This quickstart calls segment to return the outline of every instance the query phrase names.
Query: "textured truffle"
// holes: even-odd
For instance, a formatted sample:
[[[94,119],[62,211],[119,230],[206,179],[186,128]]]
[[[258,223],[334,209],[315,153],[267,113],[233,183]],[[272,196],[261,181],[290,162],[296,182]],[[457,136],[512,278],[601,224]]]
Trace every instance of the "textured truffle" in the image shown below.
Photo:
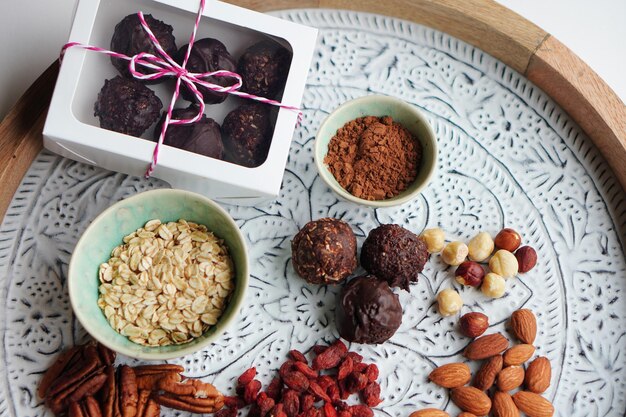
[[[222,127],[224,135],[224,142],[226,159],[231,162],[248,167],[254,167],[258,166],[264,162],[267,156],[271,141],[272,128],[271,127],[269,105],[256,103],[242,105],[232,111],[225,117]]]
[[[127,16],[116,25],[111,42],[111,50],[117,52],[124,54],[130,57],[142,52],[149,53],[156,56],[160,56],[142,25],[137,14],[132,14]],[[173,27],[163,22],[152,17],[152,15],[144,15],[146,22],[164,50],[169,55],[173,57],[177,50],[173,33]],[[129,63],[127,60],[111,57],[112,63],[119,72],[124,76],[129,78],[133,77],[128,68]],[[140,72],[148,72],[149,70],[141,67]],[[150,83],[156,83],[165,79],[150,81]]]
[[[213,158],[222,159],[224,149],[219,124],[212,119],[203,115],[199,121],[193,124],[169,125],[164,140],[164,144]],[[175,119],[190,119],[196,116],[198,112],[198,108],[193,105],[185,109],[174,109],[171,116]],[[165,117],[165,111],[155,127],[154,132],[154,140],[158,140]]]
[[[288,73],[291,60],[291,53],[281,45],[274,41],[270,40],[264,40],[248,48],[241,57],[238,64],[238,73],[242,77],[243,83],[242,90],[251,94],[272,99],[276,98],[284,86]]]
[[[428,257],[427,246],[417,235],[395,224],[388,224],[377,227],[371,231],[363,244],[360,258],[362,266],[370,273],[388,282],[391,287],[399,287],[408,291],[410,282],[417,282],[419,274],[423,269]]]
[[[332,218],[323,218],[308,223],[297,233],[292,242],[292,261],[295,271],[305,280],[314,284],[324,284],[337,283],[343,280],[351,274],[357,266],[356,243],[356,238],[349,225],[340,220]]]
[[[397,295],[392,291],[386,282],[382,281],[371,275],[367,275],[354,278],[345,285],[342,289],[336,309],[336,323],[340,336],[349,341],[359,343],[378,344],[390,339],[400,326],[402,321],[402,308]]]
[[[102,128],[138,137],[142,135],[158,118],[162,107],[162,103],[152,90],[139,81],[118,76],[110,80],[106,80],[99,94],[94,107],[94,115],[98,117]]]
[[[235,61],[223,43],[213,38],[204,38],[194,42],[186,67],[190,72],[199,73],[213,72],[219,70],[226,70],[232,72],[236,72],[236,65]],[[202,86],[197,87],[202,94],[204,103],[215,104],[223,102],[229,93],[218,93]],[[213,77],[204,78],[205,81],[222,86],[228,86],[235,83],[236,79],[229,77]],[[196,97],[184,83],[181,87],[182,97],[186,100],[193,102],[197,101]],[[175,60],[181,65],[187,52],[188,44],[179,49]]]

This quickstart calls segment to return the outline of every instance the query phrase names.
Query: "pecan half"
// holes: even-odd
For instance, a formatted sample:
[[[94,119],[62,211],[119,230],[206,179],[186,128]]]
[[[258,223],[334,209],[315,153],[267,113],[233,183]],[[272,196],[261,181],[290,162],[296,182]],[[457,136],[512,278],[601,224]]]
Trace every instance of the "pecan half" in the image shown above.
[[[180,374],[185,371],[183,366],[172,364],[158,364],[156,365],[145,365],[137,366],[133,368],[137,377],[153,374],[159,374],[173,372]]]
[[[167,394],[158,394],[153,396],[154,400],[161,405],[167,407],[189,412],[202,414],[213,413],[217,411],[223,407],[223,396],[212,398],[197,398],[193,396],[188,396],[174,395],[166,393]]]
[[[104,417],[115,417],[115,401],[117,397],[117,391],[116,374],[114,366],[108,366],[106,369],[106,374],[107,378],[102,392],[101,398],[101,402],[103,407],[103,411]]]
[[[47,370],[44,374],[40,382],[37,393],[41,399],[45,398],[46,393],[54,381],[58,378],[68,365],[79,353],[81,346],[75,346],[65,351],[60,354],[57,359]]]
[[[80,402],[71,402],[69,406],[68,413],[69,417],[102,417],[100,407],[96,400],[91,396],[89,396],[79,403]]]
[[[146,374],[141,376],[137,376],[137,386],[139,390],[147,390],[152,391],[158,389],[159,384],[161,380],[167,381],[167,383],[175,383],[179,382],[183,379],[180,374],[176,372],[167,372],[163,373]]]
[[[133,369],[126,365],[119,367],[119,401],[122,417],[134,417],[137,413],[138,391],[135,373]]]
[[[83,348],[80,351],[82,357],[72,366],[62,372],[50,385],[46,392],[46,397],[53,397],[77,384],[83,379],[87,377],[99,367],[100,361],[97,354],[97,351],[94,345],[88,345]]]
[[[212,384],[206,383],[197,379],[193,379],[189,378],[181,382],[174,382],[164,379],[159,380],[158,384],[158,388],[167,393],[179,396],[192,396],[196,398],[214,398],[222,395]]]
[[[107,365],[112,365],[115,361],[116,357],[116,353],[102,344],[98,343],[97,346],[97,350],[102,364]]]

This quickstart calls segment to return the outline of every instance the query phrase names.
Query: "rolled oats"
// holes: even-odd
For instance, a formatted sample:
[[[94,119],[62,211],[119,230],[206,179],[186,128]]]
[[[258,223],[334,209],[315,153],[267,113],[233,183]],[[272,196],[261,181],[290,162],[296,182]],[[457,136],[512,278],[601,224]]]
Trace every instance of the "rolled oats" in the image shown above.
[[[113,249],[109,261],[100,265],[99,274],[100,283],[98,305],[113,328],[133,342],[145,345],[156,346],[185,343],[201,335],[218,321],[228,303],[234,287],[234,267],[225,244],[202,225],[185,221],[163,223],[157,219],[148,221],[145,226],[123,238],[123,244]]]

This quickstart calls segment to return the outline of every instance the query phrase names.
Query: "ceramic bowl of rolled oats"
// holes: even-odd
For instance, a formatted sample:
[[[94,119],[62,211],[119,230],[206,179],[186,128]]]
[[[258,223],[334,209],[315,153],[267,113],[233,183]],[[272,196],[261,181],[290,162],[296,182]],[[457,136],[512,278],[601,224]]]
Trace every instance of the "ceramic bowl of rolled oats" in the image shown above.
[[[93,220],[76,245],[69,265],[68,284],[71,305],[80,323],[93,337],[108,347],[127,356],[147,360],[159,360],[175,358],[204,349],[219,337],[235,319],[243,302],[248,283],[248,262],[245,240],[233,219],[220,206],[204,196],[181,190],[161,189],[141,193],[116,203]]]

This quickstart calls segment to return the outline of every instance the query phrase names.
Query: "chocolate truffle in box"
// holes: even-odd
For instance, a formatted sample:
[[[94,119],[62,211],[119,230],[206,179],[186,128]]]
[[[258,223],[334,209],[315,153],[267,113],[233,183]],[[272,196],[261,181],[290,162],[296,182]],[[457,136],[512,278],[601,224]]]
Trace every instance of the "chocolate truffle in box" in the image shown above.
[[[162,103],[152,90],[136,79],[130,79],[117,76],[111,80],[107,80],[99,93],[94,108],[94,115],[98,117],[102,128],[129,135],[139,137],[157,120],[162,108]]]
[[[201,119],[197,122],[192,124],[169,124],[163,144],[192,152],[216,159],[222,159],[224,149],[219,124],[212,119],[203,114]],[[172,119],[193,119],[197,114],[199,110],[195,105],[192,105],[184,109],[174,109],[172,113]],[[154,131],[154,140],[158,141],[165,118],[165,112],[156,125]]]
[[[291,54],[288,50],[278,43],[272,40],[267,39],[253,45],[247,49],[241,57],[238,64],[238,74],[242,77],[243,83],[241,90],[254,95],[271,99],[275,99],[283,88],[288,74],[291,60]]]
[[[402,308],[397,295],[392,291],[386,282],[382,281],[371,275],[357,277],[348,282],[342,289],[336,309],[336,323],[340,336],[349,341],[359,343],[379,344],[392,337],[402,323]]]
[[[390,286],[409,290],[410,282],[417,282],[419,274],[423,269],[428,257],[427,246],[418,236],[396,224],[385,224],[371,230],[362,247],[360,261],[365,270],[381,279],[387,281]]]
[[[115,26],[110,48],[113,51],[121,53],[131,57],[142,52],[149,53],[161,57],[142,25],[137,14],[132,14],[127,16]],[[146,22],[153,33],[166,53],[173,57],[177,50],[173,33],[173,27],[161,21],[154,18],[149,14],[144,16]],[[131,78],[133,77],[128,68],[129,62],[128,60],[111,57],[112,63],[115,67],[124,77]],[[147,83],[156,83],[164,80],[164,77],[157,80],[150,81]],[[141,68],[141,72],[146,72],[150,70]]]
[[[236,72],[236,64],[234,59],[228,51],[223,43],[218,40],[210,38],[204,38],[194,42],[186,67],[189,72],[200,73],[213,72],[219,70],[224,70],[232,72]],[[205,87],[198,85],[198,90],[202,93],[204,102],[208,104],[215,104],[223,102],[229,94],[215,92]],[[215,77],[210,77],[204,78],[205,81],[222,86],[226,86],[233,85],[237,80],[231,77]],[[181,86],[181,94],[184,99],[191,102],[196,102],[197,98],[184,83]],[[188,46],[188,44],[180,48],[176,56],[176,61],[182,65]]]
[[[292,261],[295,271],[309,283],[318,284],[331,284],[341,282],[351,274],[357,267],[356,238],[352,230],[348,224],[340,220],[332,218],[322,218],[308,223],[297,233],[292,242]]]
[[[270,110],[271,105],[251,101],[242,105],[231,111],[225,118],[222,125],[222,129],[224,134],[224,141],[226,160],[241,165],[248,167],[256,167],[262,164],[267,157],[271,141],[272,131],[271,114]]]

